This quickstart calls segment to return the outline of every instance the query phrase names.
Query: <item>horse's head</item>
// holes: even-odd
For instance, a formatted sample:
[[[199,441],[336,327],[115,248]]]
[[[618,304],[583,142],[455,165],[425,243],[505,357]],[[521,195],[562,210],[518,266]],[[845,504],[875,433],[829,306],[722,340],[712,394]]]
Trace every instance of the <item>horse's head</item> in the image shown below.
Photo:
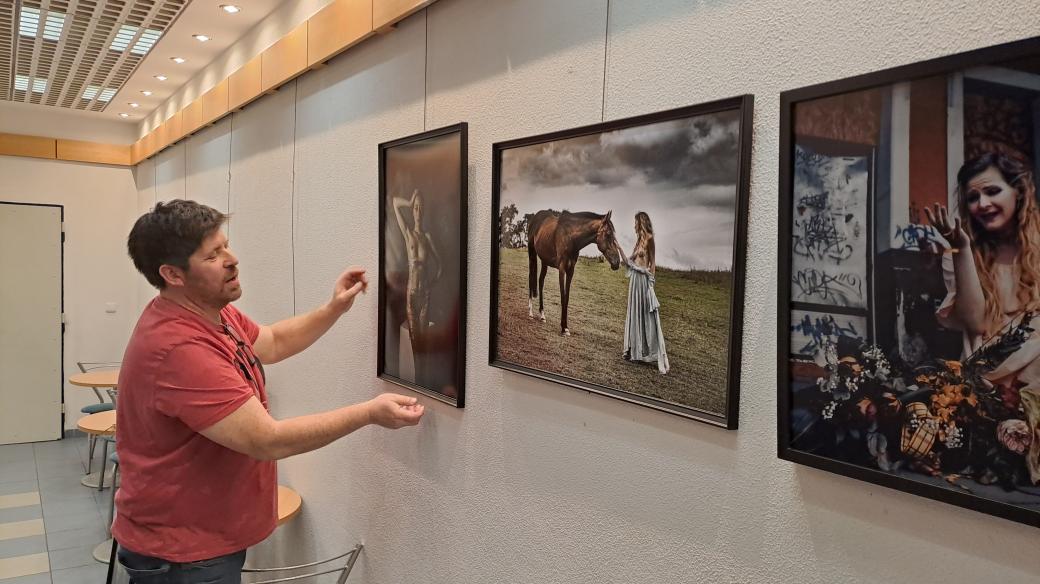
[[[601,223],[597,230],[596,239],[596,243],[598,248],[610,264],[612,270],[618,270],[622,259],[622,255],[620,251],[620,246],[616,239],[614,227],[611,220],[611,210],[601,219]]]

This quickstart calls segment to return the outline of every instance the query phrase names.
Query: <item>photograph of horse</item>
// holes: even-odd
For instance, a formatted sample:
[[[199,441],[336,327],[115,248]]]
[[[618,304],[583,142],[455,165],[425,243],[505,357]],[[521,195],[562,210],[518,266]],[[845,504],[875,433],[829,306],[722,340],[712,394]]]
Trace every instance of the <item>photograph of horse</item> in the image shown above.
[[[561,303],[561,334],[569,336],[567,312],[571,286],[580,250],[593,243],[608,261],[612,270],[617,270],[625,257],[616,240],[610,210],[604,215],[588,212],[566,212],[558,213],[551,210],[543,210],[536,213],[528,225],[528,247],[529,269],[529,316],[534,319],[533,304],[535,297],[539,300],[538,317],[542,322],[546,321],[543,290],[548,267],[556,268],[558,272]]]
[[[497,232],[492,261],[491,365],[735,429],[743,283],[743,247],[746,213],[750,96],[743,97],[493,145],[493,201]]]

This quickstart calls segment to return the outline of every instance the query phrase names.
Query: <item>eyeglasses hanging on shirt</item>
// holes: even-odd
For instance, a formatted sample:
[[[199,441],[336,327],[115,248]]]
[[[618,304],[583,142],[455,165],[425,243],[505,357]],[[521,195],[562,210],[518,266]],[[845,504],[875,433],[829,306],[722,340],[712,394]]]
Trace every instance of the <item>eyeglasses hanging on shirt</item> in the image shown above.
[[[245,378],[253,387],[258,399],[262,398],[261,397],[260,389],[256,379],[252,373],[252,366],[255,366],[259,372],[262,380],[266,385],[266,375],[262,363],[253,351],[251,346],[242,339],[233,328],[226,323],[222,323],[224,331],[236,344],[235,352],[237,357],[236,362],[240,370]]]

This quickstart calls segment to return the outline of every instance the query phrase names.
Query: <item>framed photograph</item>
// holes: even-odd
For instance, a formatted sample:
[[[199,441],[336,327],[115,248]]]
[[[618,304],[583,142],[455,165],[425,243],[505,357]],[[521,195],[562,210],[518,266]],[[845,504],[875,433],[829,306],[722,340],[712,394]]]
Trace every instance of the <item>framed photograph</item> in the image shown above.
[[[1040,37],[781,93],[778,319],[778,451],[784,459],[1040,527],[1040,211],[1035,184],[1040,156]]]
[[[753,97],[744,96],[493,145],[493,208],[496,232],[492,238],[490,357],[491,365],[728,428],[737,428],[747,208]]]
[[[468,173],[467,158],[467,123],[459,124],[379,144],[379,262],[378,377],[392,382],[461,408],[464,404],[465,373],[466,276]]]

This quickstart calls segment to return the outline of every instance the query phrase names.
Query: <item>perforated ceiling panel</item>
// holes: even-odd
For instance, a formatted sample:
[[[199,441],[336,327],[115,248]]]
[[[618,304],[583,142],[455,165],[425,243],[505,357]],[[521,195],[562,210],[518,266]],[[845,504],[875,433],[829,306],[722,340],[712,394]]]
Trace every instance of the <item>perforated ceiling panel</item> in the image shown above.
[[[0,99],[92,111],[103,111],[149,51],[191,0],[0,0]]]

